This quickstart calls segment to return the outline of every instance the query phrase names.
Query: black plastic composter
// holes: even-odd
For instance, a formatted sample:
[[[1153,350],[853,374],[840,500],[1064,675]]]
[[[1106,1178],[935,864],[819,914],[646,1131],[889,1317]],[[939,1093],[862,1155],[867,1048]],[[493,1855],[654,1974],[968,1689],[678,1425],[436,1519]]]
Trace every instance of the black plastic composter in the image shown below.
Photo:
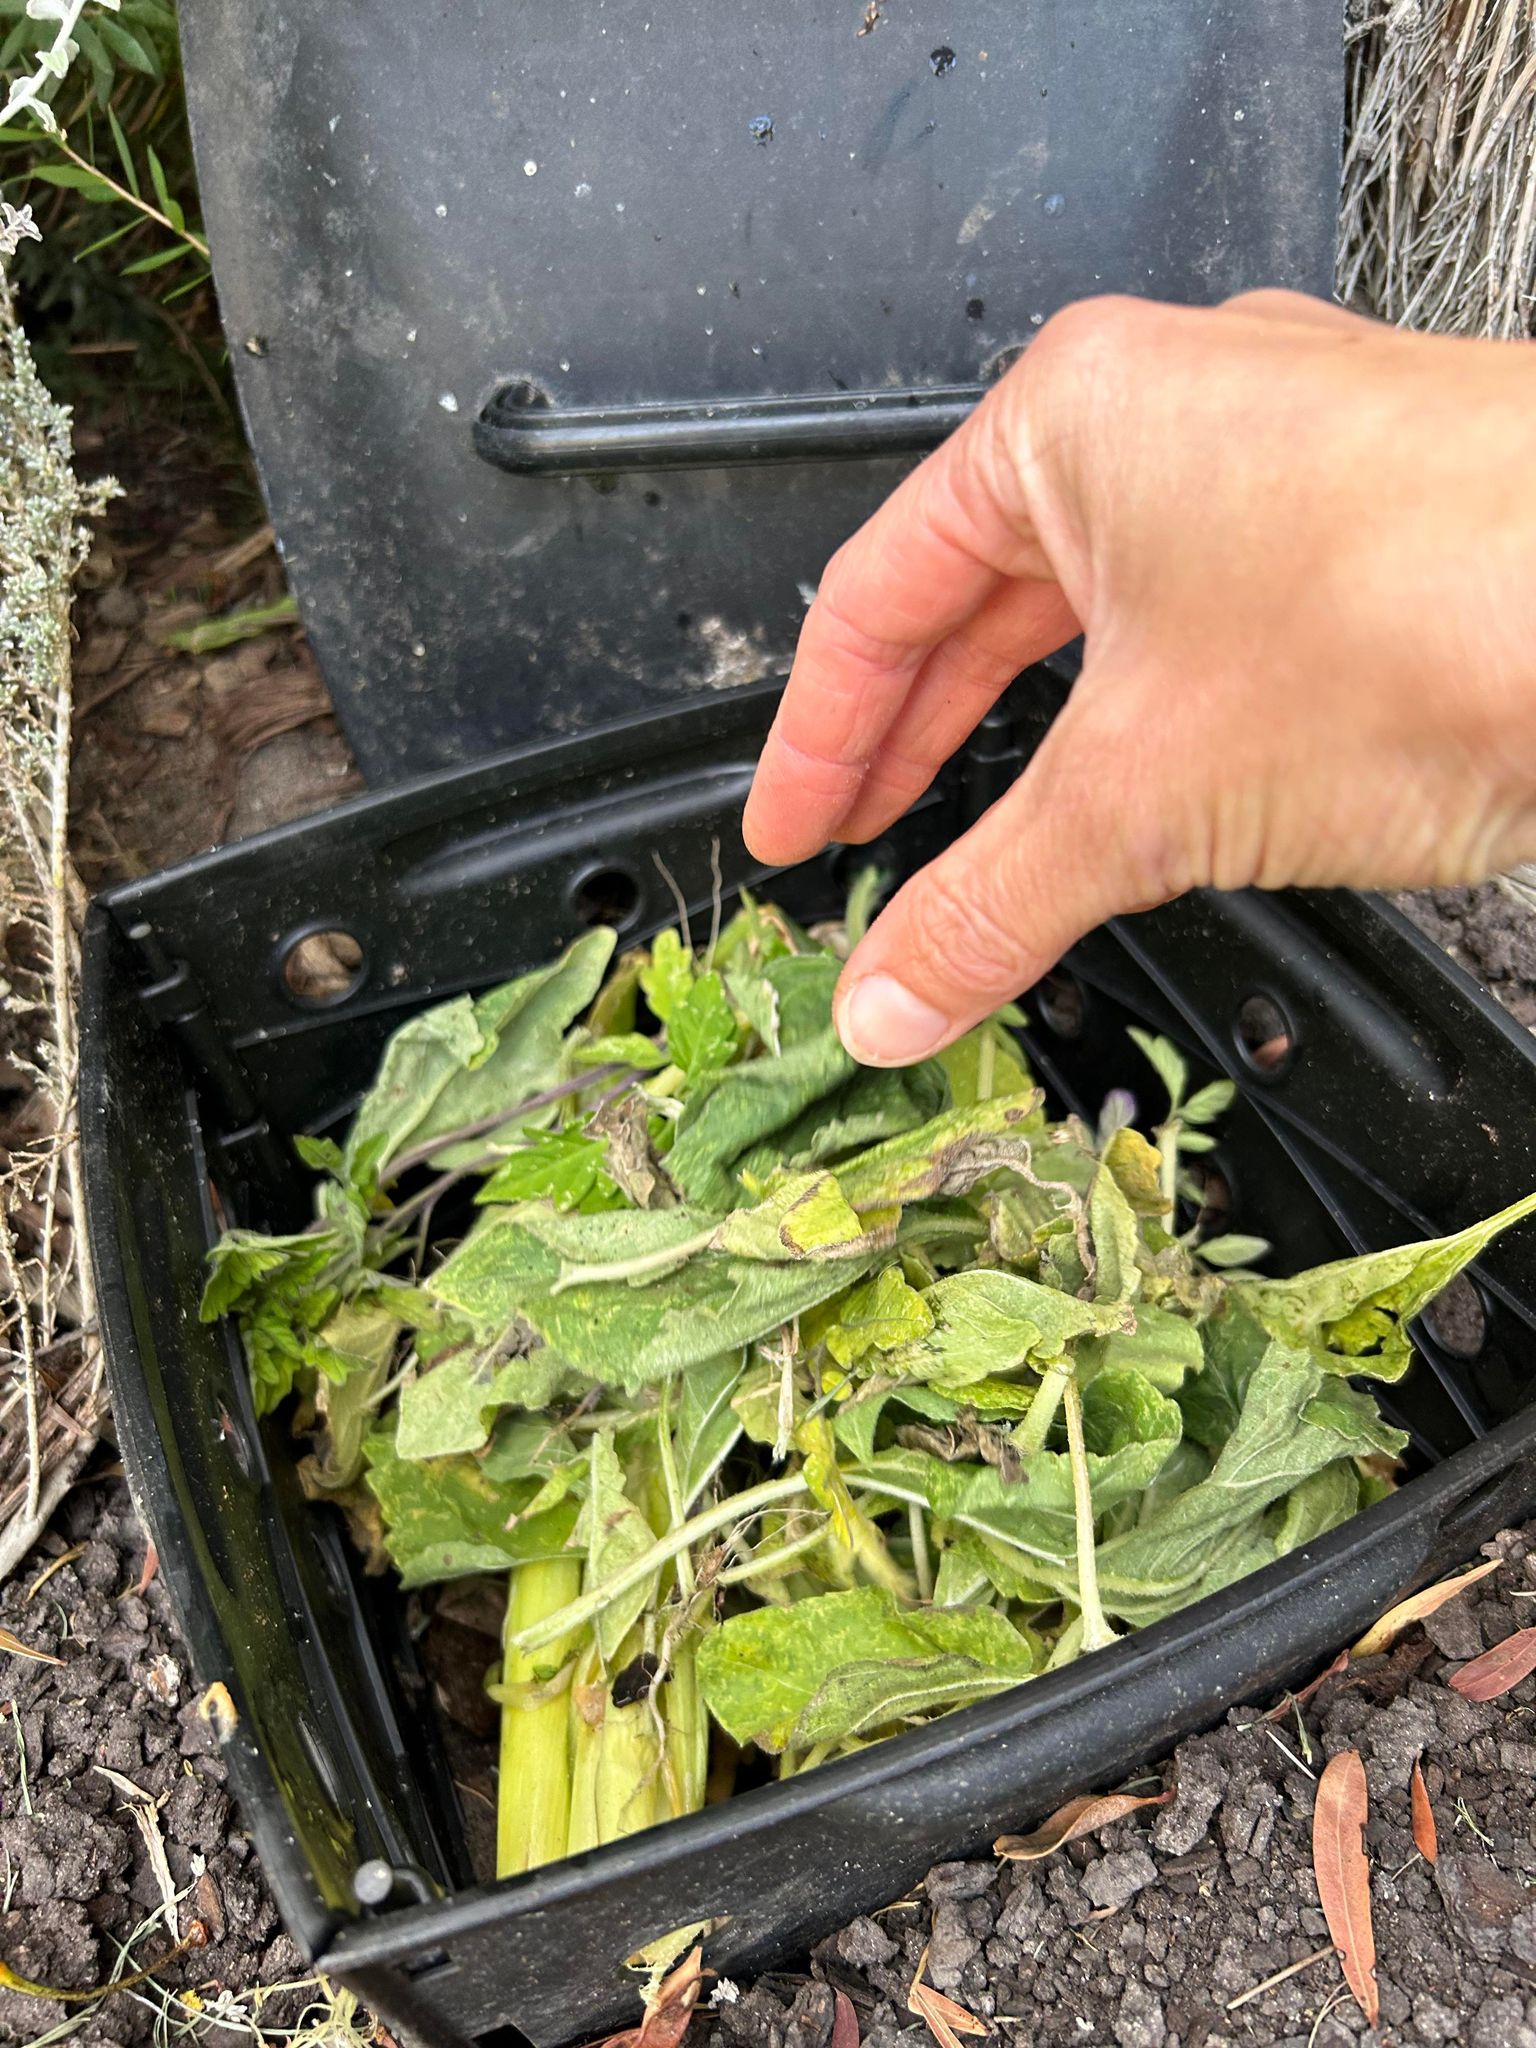
[[[710,1962],[744,1974],[906,1889],[925,1869],[1157,1754],[1228,1705],[1310,1671],[1398,1593],[1528,1508],[1536,1486],[1527,1366],[1536,1316],[1536,1232],[1516,1233],[1489,1254],[1454,1355],[1431,1328],[1391,1406],[1412,1437],[1416,1476],[1386,1503],[1252,1579],[1069,1669],[805,1776],[504,1885],[470,1881],[455,1790],[390,1588],[360,1579],[341,1527],[302,1499],[283,1424],[255,1424],[237,1340],[196,1315],[215,1219],[293,1229],[307,1216],[292,1135],[340,1126],[391,1030],[420,1006],[539,965],[599,916],[638,941],[672,919],[655,854],[702,910],[718,837],[727,888],[766,885],[806,919],[840,909],[849,859],[832,855],[766,883],[742,849],[736,824],[809,582],[833,546],[1058,303],[1099,287],[1209,299],[1246,283],[1327,284],[1341,91],[1337,1],[959,0],[944,12],[899,0],[786,0],[763,10],[670,0],[467,0],[452,10],[188,0],[183,10],[204,190],[245,408],[304,613],[356,748],[375,780],[444,772],[113,892],[93,908],[86,953],[84,1104],[90,1232],[123,1455],[204,1682],[228,1688],[230,1776],[287,1924],[312,1958],[428,2043],[588,2037],[635,2006],[623,1958],[682,1924],[711,1919]],[[1061,1108],[1093,1109],[1111,1085],[1143,1086],[1124,1026],[1147,1023],[1242,1091],[1214,1158],[1236,1226],[1269,1236],[1286,1266],[1469,1223],[1536,1186],[1536,1062],[1531,1041],[1393,913],[1350,895],[1196,897],[1098,933],[1028,1000],[1028,1052]],[[888,868],[911,873],[1003,793],[1061,694],[1059,677],[1029,675],[879,850]],[[322,998],[293,964],[320,933],[351,979]]]

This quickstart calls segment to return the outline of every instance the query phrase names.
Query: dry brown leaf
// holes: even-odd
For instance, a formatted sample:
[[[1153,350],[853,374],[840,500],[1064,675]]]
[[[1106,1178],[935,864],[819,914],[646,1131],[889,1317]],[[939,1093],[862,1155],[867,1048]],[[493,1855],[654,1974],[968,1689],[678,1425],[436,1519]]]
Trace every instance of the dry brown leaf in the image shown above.
[[[909,1993],[908,2010],[923,2019],[942,2048],[960,2048],[960,2036],[986,2036],[990,2031],[988,2025],[965,2008],[928,1985],[915,1983]]]
[[[1313,1822],[1313,1862],[1321,1903],[1332,1940],[1339,1951],[1345,1980],[1370,2024],[1374,2026],[1379,2016],[1368,1865],[1362,1838],[1368,1811],[1368,1790],[1360,1753],[1350,1749],[1332,1757],[1318,1783]]]
[[[653,1997],[647,1997],[644,2017],[639,2025],[606,2037],[596,2048],[678,2048],[687,2032],[707,1974],[702,1967],[702,1946],[697,1946],[657,1988]]]
[[[29,1604],[44,1584],[57,1572],[84,1553],[86,1546],[83,1542],[73,1546],[51,1560],[28,1588],[25,1598]]]
[[[1413,1840],[1424,1860],[1432,1866],[1438,1861],[1438,1842],[1436,1825],[1420,1761],[1416,1759],[1413,1766],[1411,1781],[1411,1807]]]
[[[0,1627],[0,1652],[8,1653],[28,1660],[62,1667],[65,1660],[57,1656],[28,1646],[7,1629]]]
[[[154,1542],[150,1541],[147,1546],[144,1563],[140,1576],[133,1589],[135,1594],[141,1598],[145,1595],[158,1570],[158,1554]]]
[[[1492,1560],[1461,1574],[1421,1590],[1388,1610],[1353,1647],[1352,1655],[1362,1658],[1379,1654],[1389,1648],[1408,1627],[1432,1614],[1463,1590],[1498,1568],[1498,1560]]]
[[[999,1837],[994,1844],[994,1853],[1007,1860],[1031,1861],[1043,1858],[1068,1843],[1081,1838],[1141,1808],[1165,1804],[1172,1796],[1171,1789],[1152,1795],[1117,1794],[1084,1796],[1067,1802],[1036,1829],[1025,1835]]]
[[[845,1991],[834,1989],[834,2019],[829,2048],[860,2048],[861,2036],[857,2014]]]
[[[1536,1626],[1517,1631],[1466,1664],[1449,1679],[1450,1686],[1465,1698],[1480,1702],[1486,1702],[1502,1696],[1536,1670]]]

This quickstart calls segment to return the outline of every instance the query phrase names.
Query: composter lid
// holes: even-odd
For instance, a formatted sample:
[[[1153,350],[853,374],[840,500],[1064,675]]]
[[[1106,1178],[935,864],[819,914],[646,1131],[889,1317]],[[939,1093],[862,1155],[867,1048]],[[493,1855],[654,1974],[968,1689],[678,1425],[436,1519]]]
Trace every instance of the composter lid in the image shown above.
[[[183,10],[189,94],[221,301],[254,448],[301,609],[354,749],[379,782],[785,670],[808,593],[829,554],[1056,308],[1110,289],[1202,303],[1263,283],[1330,289],[1342,100],[1339,8],[1325,0],[956,0],[939,9],[907,0],[461,0],[453,8],[378,7],[363,0],[188,0]]]

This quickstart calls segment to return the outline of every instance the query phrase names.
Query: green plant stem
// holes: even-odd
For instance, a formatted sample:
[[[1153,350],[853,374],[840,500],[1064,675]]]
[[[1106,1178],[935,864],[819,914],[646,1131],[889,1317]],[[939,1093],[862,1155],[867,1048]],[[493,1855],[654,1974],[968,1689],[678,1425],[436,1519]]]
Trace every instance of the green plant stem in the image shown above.
[[[1172,1117],[1156,1131],[1160,1155],[1159,1184],[1171,1225],[1176,1213],[1179,1139],[1182,1127],[1181,1122],[1177,1117]]]
[[[827,1527],[825,1521],[809,1533],[790,1542],[761,1549],[741,1564],[724,1570],[717,1574],[714,1583],[722,1587],[748,1582],[820,1547],[826,1541]]]
[[[1020,1452],[1026,1456],[1041,1452],[1045,1449],[1050,1431],[1061,1405],[1064,1390],[1070,1375],[1070,1368],[1048,1366],[1042,1372],[1041,1381],[1033,1396],[1028,1412],[1013,1433],[1013,1440]]]
[[[517,1875],[565,1856],[571,1803],[569,1701],[559,1692],[531,1706],[509,1697],[501,1708],[497,1846],[497,1877]],[[511,1687],[536,1683],[540,1675],[531,1656],[511,1646],[517,1631],[562,1610],[580,1593],[582,1561],[575,1556],[522,1565],[511,1573],[504,1639],[503,1685]],[[563,1662],[558,1652],[541,1663]]]
[[[919,1598],[926,1603],[932,1600],[934,1588],[933,1568],[927,1537],[924,1511],[918,1503],[908,1503],[909,1527],[912,1547],[914,1572]]]
[[[164,213],[137,194],[119,184],[96,164],[89,162],[76,153],[59,134],[51,137],[60,152],[79,168],[88,172],[110,188],[116,197],[145,217],[154,221],[188,247],[192,249],[206,262],[211,260],[208,242],[184,228],[178,229]]]
[[[662,1763],[662,1794],[666,1817],[678,1817],[698,1810],[704,1803],[708,1771],[709,1723],[698,1680],[696,1664],[698,1634],[690,1633],[679,1643],[673,1657],[670,1676],[660,1696],[665,1741]]]
[[[605,1608],[685,1550],[732,1523],[748,1521],[771,1506],[810,1491],[803,1477],[796,1474],[783,1476],[726,1498],[668,1533],[598,1587],[551,1614],[508,1634],[507,1647],[522,1652],[537,1650],[589,1624]]]
[[[1074,1378],[1067,1377],[1064,1386],[1064,1405],[1073,1485],[1077,1552],[1077,1570],[1083,1649],[1090,1651],[1102,1648],[1118,1639],[1104,1616],[1097,1578],[1095,1529],[1090,1477],[1083,1431],[1081,1394]]]

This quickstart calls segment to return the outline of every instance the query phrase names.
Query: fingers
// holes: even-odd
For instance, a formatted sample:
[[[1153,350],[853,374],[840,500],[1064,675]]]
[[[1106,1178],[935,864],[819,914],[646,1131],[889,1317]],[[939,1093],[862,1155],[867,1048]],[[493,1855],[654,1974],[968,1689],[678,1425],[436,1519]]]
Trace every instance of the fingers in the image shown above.
[[[954,753],[1030,659],[1068,643],[1081,629],[1064,594],[1055,583],[1029,579],[1003,585],[969,623],[929,656],[865,772],[859,791],[837,828],[838,838],[857,844],[878,836],[928,789],[940,765]]]
[[[1168,899],[1196,879],[1176,839],[1163,840],[1156,777],[1146,778],[1124,743],[1123,715],[1107,726],[1091,704],[1091,687],[1082,703],[1075,692],[1018,785],[964,836],[904,886],[851,957],[839,985],[835,1021],[852,1056],[868,1066],[906,1065],[941,1049],[1045,973],[1072,944],[1107,917]],[[1115,729],[1122,735],[1119,749],[1109,743]]]
[[[1016,577],[1042,574],[1040,551],[1030,525],[1015,461],[1003,444],[1003,420],[995,392],[833,558],[803,627],[793,670],[762,757],[744,820],[746,842],[758,858],[779,865],[809,857],[833,836],[863,787],[866,774],[937,648],[971,628]],[[911,735],[931,773],[944,758],[930,749],[954,721],[934,720],[932,702]],[[1055,645],[1053,614],[1027,631],[1010,673]],[[1008,661],[993,649],[991,663]]]

